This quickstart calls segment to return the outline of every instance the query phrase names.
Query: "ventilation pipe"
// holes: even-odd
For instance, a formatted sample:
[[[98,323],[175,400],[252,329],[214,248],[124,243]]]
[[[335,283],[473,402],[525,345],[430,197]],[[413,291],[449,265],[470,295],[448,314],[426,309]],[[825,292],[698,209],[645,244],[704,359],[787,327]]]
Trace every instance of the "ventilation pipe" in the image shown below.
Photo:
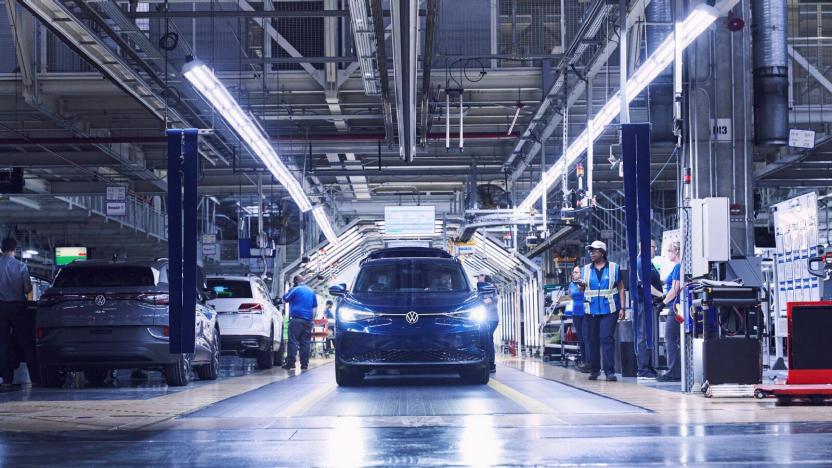
[[[651,137],[654,142],[674,141],[673,126],[673,76],[672,67],[667,67],[653,82],[649,87],[649,104],[651,127]],[[648,25],[646,34],[647,44],[646,50],[647,56],[652,55],[658,47],[673,31],[673,13],[671,0],[652,0],[646,8],[645,12]]]
[[[788,140],[788,75],[787,34],[787,8],[785,0],[756,0],[751,3],[753,22],[752,26],[754,93],[755,142],[760,145],[785,145]]]

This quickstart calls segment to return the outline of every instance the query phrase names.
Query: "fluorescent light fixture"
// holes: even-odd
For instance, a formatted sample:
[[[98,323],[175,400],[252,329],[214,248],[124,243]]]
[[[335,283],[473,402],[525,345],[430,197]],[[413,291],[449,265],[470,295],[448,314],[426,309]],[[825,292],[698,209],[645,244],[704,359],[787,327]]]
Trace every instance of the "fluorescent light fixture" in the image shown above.
[[[215,75],[204,63],[195,60],[186,64],[183,70],[183,75],[241,138],[265,165],[274,176],[286,189],[301,211],[306,212],[312,209],[312,204],[299,183],[279,157],[265,134],[250,116],[242,109]],[[323,232],[332,243],[337,237],[325,212],[315,213],[315,218]],[[332,233],[332,238],[328,233]]]
[[[673,62],[675,47],[675,34],[679,34],[680,40],[679,45],[682,50],[688,46],[717,19],[719,14],[716,9],[705,4],[699,4],[682,23],[677,23],[674,35],[669,35],[662,43],[631,76],[627,82],[626,92],[628,103],[636,97],[667,67]],[[517,208],[517,212],[528,212],[536,202],[546,194],[551,186],[557,182],[564,171],[582,155],[590,143],[595,141],[619,114],[621,109],[619,94],[617,91],[595,116],[587,127],[566,150],[564,155],[548,170],[544,173],[541,180]]]
[[[322,205],[317,205],[312,211],[313,216],[330,244],[334,245],[338,243],[339,239],[332,226]]]

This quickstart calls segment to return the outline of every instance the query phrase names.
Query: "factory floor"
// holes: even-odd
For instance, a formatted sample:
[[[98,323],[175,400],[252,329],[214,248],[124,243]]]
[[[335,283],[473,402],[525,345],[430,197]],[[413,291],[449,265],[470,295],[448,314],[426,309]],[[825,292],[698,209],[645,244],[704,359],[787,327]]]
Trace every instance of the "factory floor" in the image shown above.
[[[0,466],[164,466],[168,465],[215,466],[518,465],[602,464],[610,465],[663,464],[759,465],[764,464],[832,464],[832,406],[776,406],[773,400],[735,399],[707,399],[700,395],[687,395],[626,379],[616,383],[587,381],[584,374],[533,359],[503,358],[490,384],[483,386],[465,385],[453,375],[370,376],[361,387],[337,388],[331,360],[315,359],[307,371],[255,371],[250,360],[224,358],[221,379],[213,382],[196,381],[183,389],[168,388],[154,372],[145,380],[133,381],[125,371],[107,388],[83,388],[80,380],[62,389],[22,388],[0,394]]]

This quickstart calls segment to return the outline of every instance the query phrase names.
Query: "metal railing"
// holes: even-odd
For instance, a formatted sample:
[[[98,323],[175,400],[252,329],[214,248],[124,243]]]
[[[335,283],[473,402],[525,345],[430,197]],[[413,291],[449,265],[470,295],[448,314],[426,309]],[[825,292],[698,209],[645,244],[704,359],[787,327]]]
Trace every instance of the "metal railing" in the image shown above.
[[[107,214],[107,198],[103,195],[60,196],[55,198],[68,204],[70,209],[77,208],[88,211],[89,215],[96,215],[121,225],[121,226],[163,241],[167,241],[167,217],[165,212],[156,209],[148,203],[129,194],[125,201],[126,207],[125,216],[112,216]]]

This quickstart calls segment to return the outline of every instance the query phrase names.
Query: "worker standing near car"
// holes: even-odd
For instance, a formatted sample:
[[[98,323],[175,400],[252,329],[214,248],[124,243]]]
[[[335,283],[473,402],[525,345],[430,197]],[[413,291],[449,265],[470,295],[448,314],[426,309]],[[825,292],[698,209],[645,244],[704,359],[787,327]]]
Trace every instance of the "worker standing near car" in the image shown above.
[[[0,257],[0,376],[3,380],[2,388],[11,388],[15,368],[12,367],[11,356],[12,339],[23,352],[23,357],[31,373],[35,371],[32,367],[34,362],[34,348],[33,337],[28,336],[31,329],[30,321],[32,317],[28,317],[27,296],[32,290],[31,280],[27,266],[14,257],[17,244],[16,240],[9,238],[4,238],[0,244],[0,249],[3,253]]]
[[[495,288],[494,293],[486,295],[482,298],[486,308],[487,337],[486,350],[488,354],[489,362],[489,368],[491,373],[496,373],[494,337],[494,333],[499,323],[498,296]],[[484,283],[493,285],[493,280],[490,274],[487,270],[482,270],[477,274],[478,283]]]
[[[590,255],[591,263],[584,267],[582,280],[583,288],[588,305],[589,345],[587,349],[590,368],[589,380],[597,380],[600,374],[602,358],[606,381],[617,381],[614,362],[614,338],[617,321],[623,318],[622,298],[624,291],[624,286],[621,278],[619,265],[608,260],[606,243],[599,241],[594,241],[586,248]]]
[[[307,369],[310,355],[311,338],[314,316],[318,305],[316,295],[313,290],[306,285],[300,275],[296,275],[293,279],[294,287],[282,297],[289,306],[289,338],[288,355],[283,368],[288,369],[295,368],[296,356],[300,355],[301,370]]]

